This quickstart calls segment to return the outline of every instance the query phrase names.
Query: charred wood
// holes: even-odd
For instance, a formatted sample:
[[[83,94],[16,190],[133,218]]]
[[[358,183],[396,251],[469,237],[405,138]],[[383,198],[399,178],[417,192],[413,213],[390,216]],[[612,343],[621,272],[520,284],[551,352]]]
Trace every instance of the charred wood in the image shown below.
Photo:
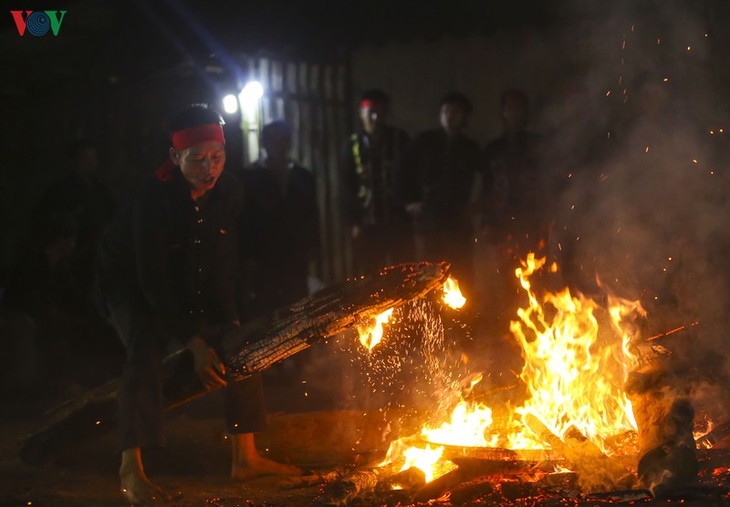
[[[341,478],[343,472],[336,470],[325,473],[311,473],[299,476],[286,477],[279,482],[279,486],[283,489],[291,489],[304,488],[318,485],[331,483]]]
[[[327,485],[317,504],[332,506],[342,506],[346,505],[356,498],[360,496],[374,492],[374,491],[382,477],[390,473],[386,469],[374,468],[372,469],[364,469],[355,471],[328,485]]]
[[[448,277],[450,264],[420,262],[387,267],[370,276],[364,276],[329,287],[286,308],[281,309],[226,332],[223,340],[229,380],[239,380],[266,369],[309,347],[314,343],[343,333],[389,309],[426,296],[442,286]],[[121,380],[116,379],[67,402],[46,414],[44,422],[24,440],[20,452],[22,459],[29,463],[38,463],[49,453],[76,440],[113,427],[116,423],[116,397]],[[192,368],[180,368],[177,361],[190,355],[181,348],[166,358],[163,372],[166,409],[171,409],[210,393],[192,373]]]
[[[489,477],[480,477],[470,481],[464,482],[451,489],[450,502],[453,505],[471,505],[474,500],[482,498],[486,496],[491,495],[496,491],[493,483]]]
[[[524,498],[538,496],[542,491],[533,483],[525,483],[514,480],[511,481],[501,481],[499,488],[502,496],[508,500],[512,501]]]
[[[562,439],[549,430],[538,418],[531,414],[524,414],[523,423],[534,432],[549,443],[556,454],[566,460],[570,469],[576,472],[581,490],[593,492],[632,488],[634,481],[633,475],[627,471],[626,465],[622,460],[607,457],[597,446],[574,428],[570,429]]]
[[[698,448],[705,448],[705,449],[714,447],[717,443],[729,437],[730,437],[730,420],[716,427],[711,431],[696,440],[696,444]]]
[[[473,473],[478,476],[501,475],[511,474],[525,472],[539,471],[547,473],[553,472],[558,461],[546,461],[542,462],[534,461],[510,460],[488,460],[476,458],[464,457],[455,457],[450,460],[461,469],[469,473]]]
[[[390,476],[381,481],[377,486],[378,490],[390,491],[396,488],[401,488],[405,490],[416,490],[422,488],[426,483],[426,477],[423,471],[415,467],[412,467]]]
[[[547,489],[553,489],[577,491],[579,487],[578,482],[578,476],[575,472],[569,471],[561,472],[549,473],[537,481],[536,484]]]
[[[449,263],[429,263],[423,262],[391,266],[383,269],[375,275],[363,277],[330,287],[285,309],[281,309],[269,316],[268,322],[259,320],[238,330],[231,330],[224,338],[225,361],[233,377],[241,379],[268,368],[294,354],[309,347],[313,343],[351,329],[389,309],[420,298],[442,286],[448,277]]]
[[[464,482],[471,480],[480,475],[478,472],[470,471],[458,468],[439,477],[427,484],[416,493],[414,497],[414,502],[425,502],[442,496],[453,488]]]

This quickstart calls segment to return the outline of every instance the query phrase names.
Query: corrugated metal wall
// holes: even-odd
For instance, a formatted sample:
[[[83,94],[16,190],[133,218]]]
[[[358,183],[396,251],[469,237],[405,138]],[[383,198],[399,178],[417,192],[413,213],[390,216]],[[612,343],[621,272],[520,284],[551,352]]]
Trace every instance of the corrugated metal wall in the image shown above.
[[[297,162],[311,170],[316,177],[320,216],[322,248],[322,257],[319,269],[321,278],[327,282],[341,280],[347,274],[346,247],[342,233],[340,197],[340,178],[338,172],[338,160],[340,149],[351,130],[350,91],[350,73],[347,61],[343,60],[331,62],[308,61],[262,56],[246,59],[247,78],[258,80],[263,85],[264,93],[262,100],[262,124],[279,119],[285,119],[292,127],[293,135],[292,156]]]

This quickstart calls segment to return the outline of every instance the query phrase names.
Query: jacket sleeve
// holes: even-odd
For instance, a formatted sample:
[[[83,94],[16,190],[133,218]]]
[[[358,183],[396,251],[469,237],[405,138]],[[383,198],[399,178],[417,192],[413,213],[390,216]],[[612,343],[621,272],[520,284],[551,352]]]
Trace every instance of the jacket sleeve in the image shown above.
[[[161,322],[166,332],[166,341],[177,339],[185,344],[197,334],[195,325],[189,315],[184,312],[171,281],[168,251],[170,247],[168,238],[169,220],[164,198],[152,189],[147,189],[136,202],[133,208],[133,246],[138,282],[144,297],[155,315]]]

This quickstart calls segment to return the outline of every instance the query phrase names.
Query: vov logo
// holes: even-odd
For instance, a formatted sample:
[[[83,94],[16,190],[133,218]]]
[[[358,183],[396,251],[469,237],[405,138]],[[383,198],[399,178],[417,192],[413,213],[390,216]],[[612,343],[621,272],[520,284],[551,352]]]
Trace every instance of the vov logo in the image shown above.
[[[50,30],[54,36],[58,36],[63,20],[67,12],[66,10],[31,11],[12,10],[10,11],[20,36],[24,36],[26,31],[32,35],[38,37],[46,35]]]

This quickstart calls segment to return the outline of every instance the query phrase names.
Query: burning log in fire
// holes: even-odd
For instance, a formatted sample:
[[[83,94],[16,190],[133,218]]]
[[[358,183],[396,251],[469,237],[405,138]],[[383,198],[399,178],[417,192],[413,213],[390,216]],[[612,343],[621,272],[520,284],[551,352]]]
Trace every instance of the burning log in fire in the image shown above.
[[[544,266],[546,260],[530,255],[515,272],[527,297],[528,305],[517,310],[517,318],[511,324],[512,333],[522,349],[524,364],[520,378],[529,396],[522,405],[512,408],[461,399],[441,421],[424,423],[420,435],[393,442],[381,466],[404,470],[418,467],[429,482],[413,495],[416,500],[432,499],[448,492],[460,491],[460,495],[487,494],[496,486],[486,479],[487,473],[473,475],[462,467],[453,456],[447,457],[446,449],[458,446],[487,449],[505,448],[510,451],[545,450],[564,461],[563,477],[533,485],[533,489],[552,483],[568,482],[586,492],[626,490],[636,487],[636,461],[639,456],[638,473],[642,484],[660,497],[667,486],[680,487],[691,485],[697,474],[696,457],[686,449],[693,449],[691,407],[681,403],[665,407],[648,404],[646,394],[637,390],[635,382],[625,387],[630,372],[652,360],[641,352],[642,339],[635,321],[647,317],[638,301],[631,301],[609,295],[605,307],[580,294],[573,295],[567,288],[557,293],[538,294],[532,287],[529,277]],[[651,342],[698,324],[693,324],[650,338]],[[638,430],[640,449],[635,444]]]
[[[374,276],[364,276],[323,290],[293,305],[227,334],[224,341],[225,361],[233,377],[240,379],[270,367],[316,342],[354,328],[364,329],[364,323],[373,322],[382,326],[393,309],[413,300],[419,299],[444,286],[448,279],[449,264],[444,262],[436,264],[423,262],[386,267]],[[380,338],[375,336],[379,331],[373,331],[369,345],[374,347]]]
[[[532,288],[529,278],[546,264],[531,253],[515,272],[527,296],[528,306],[517,310],[518,320],[511,322],[511,331],[522,349],[524,364],[520,377],[529,395],[523,404],[500,415],[500,424],[494,425],[492,410],[487,404],[460,400],[441,424],[425,423],[419,439],[428,444],[417,448],[425,458],[419,461],[407,457],[419,454],[408,445],[412,438],[393,443],[382,466],[420,467],[428,478],[436,478],[452,469],[441,459],[434,462],[433,457],[445,445],[522,450],[551,450],[572,462],[601,463],[605,473],[584,474],[599,479],[600,484],[584,480],[582,485],[589,490],[628,485],[624,464],[606,457],[626,453],[619,445],[620,436],[637,431],[631,404],[623,388],[627,373],[640,362],[630,345],[639,338],[628,317],[645,315],[639,303],[610,296],[608,308],[603,308],[594,301],[579,294],[573,295],[567,290],[539,295]],[[503,413],[506,407],[496,406]],[[558,268],[553,264],[551,273]]]
[[[635,319],[647,317],[638,302],[609,296],[606,308],[579,294],[573,296],[567,288],[557,293],[537,295],[528,278],[544,265],[544,260],[529,256],[515,272],[529,299],[528,306],[519,309],[510,329],[521,347],[525,364],[519,377],[530,396],[521,406],[504,411],[506,407],[477,402],[464,394],[447,415],[422,425],[420,434],[393,441],[380,467],[392,470],[390,475],[384,469],[375,488],[398,487],[406,502],[444,501],[457,506],[477,499],[494,505],[528,497],[541,501],[560,498],[566,489],[569,496],[594,501],[630,502],[655,498],[678,498],[724,494],[722,489],[712,488],[706,493],[694,482],[697,475],[697,461],[692,450],[692,409],[683,399],[663,399],[651,375],[639,374],[636,369],[653,361],[646,345],[698,324],[693,323],[647,339],[641,337]],[[520,452],[545,452],[540,461],[520,460]],[[459,458],[459,452],[484,455],[479,458]],[[419,477],[418,481],[408,481],[400,477]],[[644,489],[638,489],[636,471]],[[486,458],[491,452],[496,459]],[[421,485],[421,475],[427,482]]]

